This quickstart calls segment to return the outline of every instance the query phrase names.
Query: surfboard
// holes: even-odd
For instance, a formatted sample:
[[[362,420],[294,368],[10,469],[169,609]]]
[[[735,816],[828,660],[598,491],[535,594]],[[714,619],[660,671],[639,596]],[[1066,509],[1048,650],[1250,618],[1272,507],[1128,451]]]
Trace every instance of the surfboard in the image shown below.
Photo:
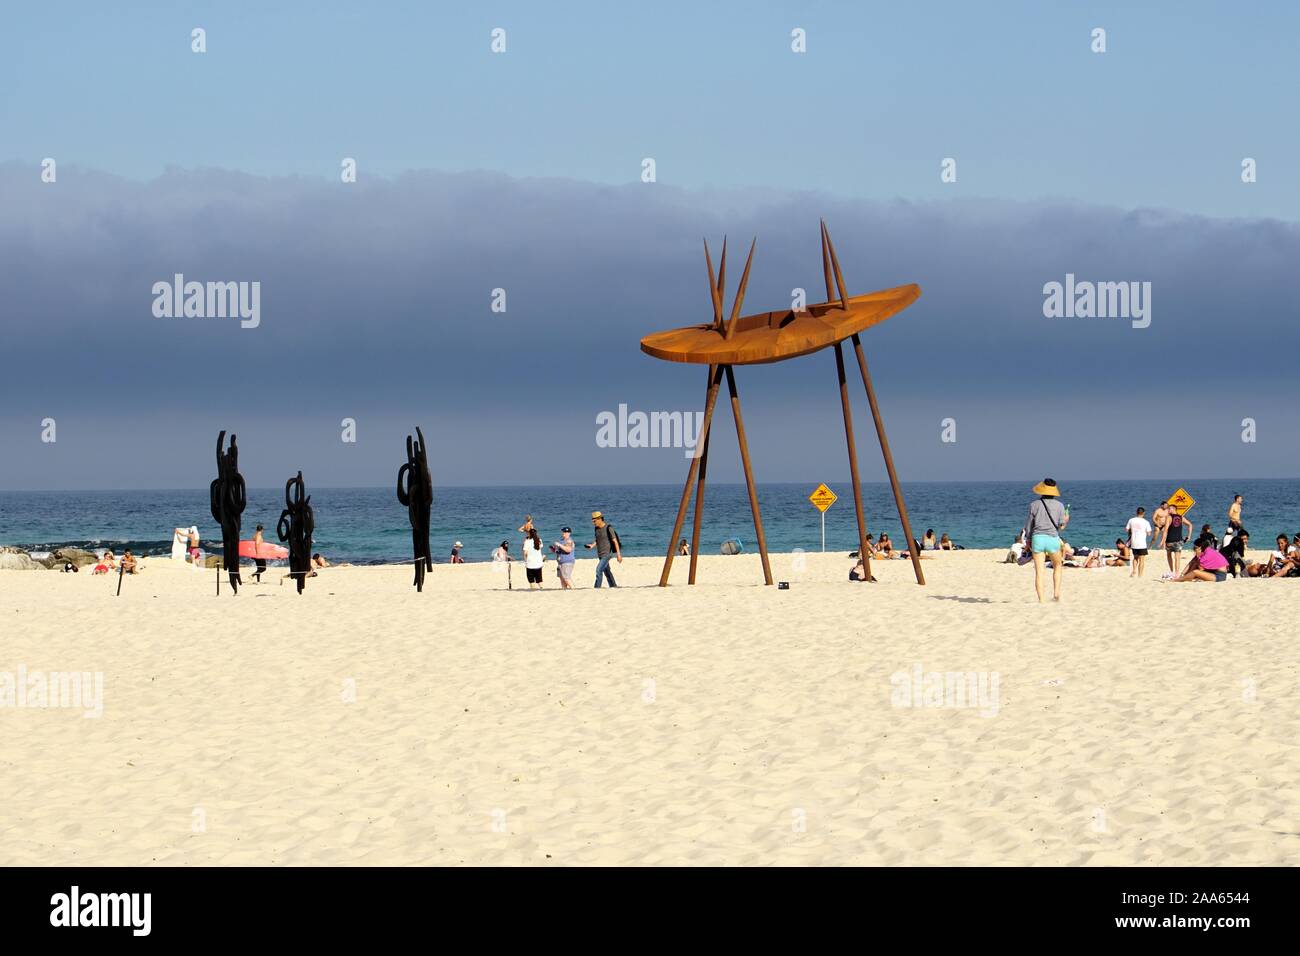
[[[289,556],[289,551],[285,547],[267,542],[263,542],[259,548],[252,539],[240,541],[238,552],[240,557],[252,559],[273,560],[286,560]]]

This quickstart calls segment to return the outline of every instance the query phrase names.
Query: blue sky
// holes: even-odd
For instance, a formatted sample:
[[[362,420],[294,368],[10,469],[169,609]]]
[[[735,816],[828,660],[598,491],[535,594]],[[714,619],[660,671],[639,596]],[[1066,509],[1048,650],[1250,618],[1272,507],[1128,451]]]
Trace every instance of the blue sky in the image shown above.
[[[688,187],[817,189],[848,197],[1071,199],[1125,207],[1152,206],[1218,215],[1300,217],[1300,132],[1292,113],[1300,78],[1294,54],[1300,11],[1294,3],[1148,2],[855,3],[826,0],[798,3],[271,3],[215,2],[47,3],[8,6],[0,29],[2,158],[35,161],[48,156],[133,178],[150,178],[169,166],[230,168],[258,174],[334,177],[342,155],[357,158],[364,173],[390,175],[411,169],[474,170],[619,183],[635,181],[642,157],[655,157],[661,182]],[[937,166],[944,156],[958,159],[958,183],[940,185]],[[1243,187],[1238,168],[1247,155],[1259,162],[1259,182]],[[189,33],[197,25],[207,30],[208,53],[190,53]],[[490,54],[489,32],[507,29],[507,53]],[[790,52],[790,30],[807,30],[807,54]],[[1107,30],[1107,53],[1090,52],[1090,31]]]
[[[9,396],[0,411],[0,488],[190,486],[208,481],[216,430],[238,431],[253,484],[275,484],[300,467],[319,485],[387,484],[406,433],[419,422],[438,447],[434,478],[444,484],[682,480],[680,451],[596,448],[594,416],[624,403],[646,410],[698,408],[704,372],[650,360],[636,348],[640,334],[709,318],[700,237],[759,238],[748,310],[788,306],[792,287],[819,287],[817,218],[828,218],[852,292],[918,281],[922,300],[865,338],[901,473],[910,478],[1293,476],[1300,421],[1275,399],[1299,344],[1300,136],[1292,114],[1300,68],[1291,48],[1300,19],[1292,5],[1012,3],[989,4],[368,4],[140,3],[119,10],[88,2],[7,9],[0,32],[0,374]],[[823,353],[781,366],[737,372],[760,479],[802,481],[846,472],[832,356]],[[194,280],[260,280],[264,315],[260,328],[153,318],[151,284],[181,271]],[[1065,278],[1154,283],[1153,325],[1044,318],[1042,285]],[[866,406],[857,400],[864,478],[881,479]],[[722,481],[740,475],[727,432],[709,470]],[[339,443],[341,418],[358,419],[358,445]],[[509,290],[507,315],[487,310],[493,287]],[[341,158],[358,160],[358,183],[339,183]],[[939,443],[941,419],[958,419],[958,443]],[[57,418],[58,443],[40,443],[40,420]],[[58,160],[58,183],[40,182],[42,158]],[[1256,158],[1260,181],[1241,183],[1240,161]],[[942,158],[957,159],[958,182],[940,183]],[[639,182],[643,157],[656,159],[658,183]],[[194,26],[206,28],[207,54],[189,51]],[[489,52],[492,28],[506,29],[507,53]],[[1092,28],[1107,29],[1107,53],[1090,52]],[[1258,442],[1239,440],[1244,417],[1258,420]],[[793,28],[806,29],[808,53],[790,52]]]

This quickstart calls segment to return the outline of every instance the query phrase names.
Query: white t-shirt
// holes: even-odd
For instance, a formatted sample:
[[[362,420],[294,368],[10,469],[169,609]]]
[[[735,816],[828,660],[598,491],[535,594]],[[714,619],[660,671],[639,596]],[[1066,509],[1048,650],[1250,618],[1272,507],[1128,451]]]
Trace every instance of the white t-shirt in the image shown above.
[[[1129,534],[1131,539],[1131,546],[1135,549],[1148,549],[1148,537],[1152,531],[1152,526],[1144,517],[1135,517],[1129,520],[1126,526],[1126,530]]]
[[[543,562],[544,556],[540,549],[535,546],[531,538],[525,540],[523,547],[525,566],[528,569],[539,569],[543,567]]]

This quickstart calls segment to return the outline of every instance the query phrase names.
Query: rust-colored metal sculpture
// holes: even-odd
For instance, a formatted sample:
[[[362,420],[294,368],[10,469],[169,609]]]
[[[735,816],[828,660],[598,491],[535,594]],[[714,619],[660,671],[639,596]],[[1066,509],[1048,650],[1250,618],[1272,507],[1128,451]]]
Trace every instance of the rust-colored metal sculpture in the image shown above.
[[[641,340],[642,351],[664,360],[708,365],[708,382],[704,414],[699,436],[699,453],[692,458],[659,583],[666,587],[694,484],[695,502],[688,583],[695,583],[712,418],[722,380],[726,378],[766,585],[773,581],[733,369],[734,365],[767,364],[805,355],[833,346],[849,457],[861,554],[868,580],[872,580],[867,533],[842,346],[847,339],[852,341],[918,584],[925,584],[918,553],[920,544],[914,539],[859,335],[864,330],[882,322],[913,303],[921,293],[914,283],[850,298],[824,220],[821,224],[822,255],[827,302],[807,305],[803,311],[783,310],[740,317],[756,241],[751,246],[729,319],[723,319],[726,263],[725,239],[716,279],[707,242],[705,248],[713,315],[712,323],[652,333]]]

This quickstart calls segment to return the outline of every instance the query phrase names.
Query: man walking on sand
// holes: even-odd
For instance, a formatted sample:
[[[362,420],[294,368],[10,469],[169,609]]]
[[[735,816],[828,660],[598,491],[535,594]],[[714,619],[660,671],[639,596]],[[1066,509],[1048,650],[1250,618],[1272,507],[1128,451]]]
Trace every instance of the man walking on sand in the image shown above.
[[[1126,530],[1129,535],[1129,541],[1134,556],[1131,577],[1142,577],[1144,573],[1145,561],[1148,552],[1149,538],[1152,532],[1152,527],[1145,517],[1145,508],[1137,507],[1135,516],[1126,523]]]
[[[616,532],[604,519],[602,512],[593,510],[592,519],[594,534],[594,541],[585,545],[586,549],[596,548],[598,560],[594,587],[598,589],[602,586],[602,576],[608,579],[610,587],[618,587],[609,566],[611,556],[621,564],[622,560],[620,543]]]

